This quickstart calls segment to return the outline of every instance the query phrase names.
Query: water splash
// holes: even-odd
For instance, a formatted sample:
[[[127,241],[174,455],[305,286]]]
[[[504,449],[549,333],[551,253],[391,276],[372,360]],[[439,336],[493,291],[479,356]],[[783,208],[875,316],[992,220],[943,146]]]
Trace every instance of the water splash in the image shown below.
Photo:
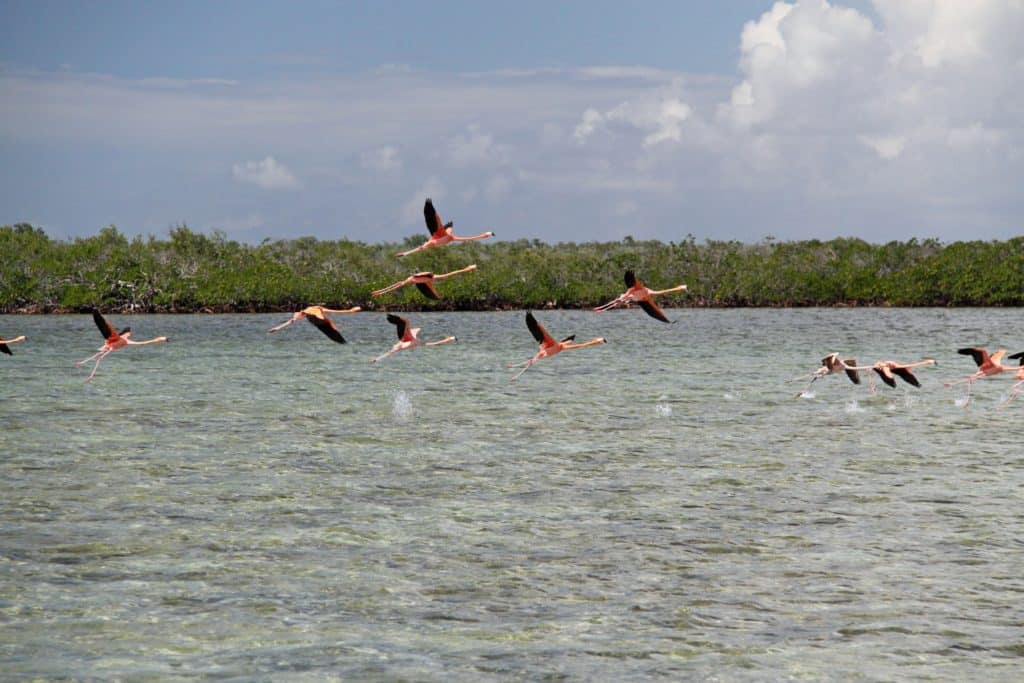
[[[854,399],[846,404],[844,408],[846,413],[861,413],[866,412],[866,409],[862,407],[856,399]]]
[[[969,402],[969,398],[965,396],[965,397],[955,399],[954,404],[959,408],[963,408],[967,406]]]
[[[671,415],[673,411],[671,405],[664,403],[660,403],[655,406],[656,410],[660,416],[666,417]]]
[[[412,415],[414,409],[408,394],[404,391],[399,390],[394,397],[392,407],[392,412],[395,418],[405,421]]]
[[[799,394],[799,398],[804,398],[802,399],[810,400],[814,399],[816,395],[814,391],[808,390],[804,390]]]

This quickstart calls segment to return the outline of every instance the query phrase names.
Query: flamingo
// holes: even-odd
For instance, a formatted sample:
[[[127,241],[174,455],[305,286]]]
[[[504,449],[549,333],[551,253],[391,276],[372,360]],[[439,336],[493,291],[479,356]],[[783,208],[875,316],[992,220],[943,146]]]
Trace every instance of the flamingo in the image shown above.
[[[104,345],[94,354],[88,358],[75,362],[76,367],[95,359],[96,363],[92,371],[85,381],[89,382],[94,376],[102,359],[115,350],[131,345],[146,345],[167,342],[168,338],[164,336],[157,337],[146,341],[135,341],[130,339],[131,331],[127,326],[119,333],[97,310],[93,310],[92,315],[96,325],[105,339]]]
[[[1004,403],[1004,405],[1014,400],[1021,391],[1024,390],[1024,352],[1020,352],[1006,357],[1009,359],[1019,360],[1020,365],[1013,378],[1018,380],[1011,388],[1008,397]]]
[[[337,314],[349,314],[361,311],[361,307],[357,306],[343,310],[337,310],[315,305],[294,313],[291,319],[270,329],[267,333],[273,333],[299,320],[305,318],[333,341],[342,344],[347,343],[333,322],[326,314],[330,313]]]
[[[856,384],[860,384],[859,370],[855,369],[856,363],[854,359],[841,360],[838,353],[834,352],[828,355],[821,360],[821,367],[809,374],[794,379],[794,381],[810,378],[808,384],[802,391],[797,394],[797,398],[802,397],[805,393],[816,380],[822,377],[839,372],[845,372],[852,383]]]
[[[453,222],[443,223],[440,217],[435,210],[431,198],[425,200],[424,215],[430,237],[426,242],[413,249],[395,255],[400,258],[431,247],[442,246],[453,242],[470,241],[492,237],[495,233],[491,231],[468,237],[457,237],[452,232]]]
[[[408,319],[392,314],[387,314],[387,321],[396,326],[399,341],[387,352],[369,361],[375,363],[399,351],[413,349],[418,346],[435,346],[457,341],[456,336],[449,336],[442,339],[430,342],[419,341],[418,336],[422,328],[411,328]]]
[[[902,363],[890,360],[880,361],[868,366],[847,365],[847,371],[872,370],[889,386],[895,388],[896,384],[895,377],[899,377],[904,381],[918,388],[922,385],[911,371],[912,368],[930,365],[937,365],[937,361],[933,359],[923,359],[923,360],[911,363]],[[874,394],[875,386],[872,377],[871,388]]]
[[[683,284],[665,290],[652,290],[643,285],[636,277],[632,270],[626,270],[624,279],[628,290],[609,303],[593,308],[597,312],[602,312],[635,300],[649,316],[666,323],[676,322],[669,320],[653,300],[653,296],[680,291],[687,291],[687,285]]]
[[[441,298],[432,284],[436,281],[444,279],[459,274],[476,270],[477,266],[474,264],[464,268],[443,274],[437,274],[427,271],[416,273],[400,281],[381,289],[373,291],[370,295],[377,297],[397,290],[408,285],[413,284],[427,297],[431,299],[437,300]]]
[[[0,352],[9,355],[13,355],[13,352],[9,349],[8,345],[18,343],[24,342],[27,338],[23,335],[18,335],[20,336],[10,339],[4,339],[0,338]]]
[[[971,390],[975,380],[992,376],[1008,371],[1013,371],[1015,367],[1002,364],[1002,360],[1006,353],[1006,349],[1000,349],[990,355],[985,348],[977,347],[958,348],[958,353],[962,355],[970,355],[978,366],[979,370],[972,375],[960,380],[944,384],[947,388],[966,381],[968,387],[964,405],[969,403],[971,396]],[[1018,358],[1016,353],[1012,358]]]
[[[606,338],[596,338],[586,342],[575,344],[571,343],[575,338],[575,334],[558,341],[554,340],[542,325],[538,323],[531,312],[526,313],[526,324],[533,336],[540,344],[539,351],[529,360],[507,366],[511,367],[525,366],[516,375],[511,378],[513,381],[517,379],[538,360],[555,355],[565,350],[582,348],[594,345],[607,343]]]

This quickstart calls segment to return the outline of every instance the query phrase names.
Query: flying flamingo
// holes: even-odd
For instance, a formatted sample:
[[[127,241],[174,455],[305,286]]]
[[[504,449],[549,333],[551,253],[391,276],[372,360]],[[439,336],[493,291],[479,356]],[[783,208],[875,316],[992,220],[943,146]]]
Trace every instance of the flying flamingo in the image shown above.
[[[911,363],[902,363],[890,360],[877,362],[868,366],[847,365],[846,370],[850,371],[869,370],[874,371],[888,386],[896,388],[895,376],[899,377],[904,381],[920,389],[920,383],[916,377],[911,371],[912,368],[930,365],[937,365],[937,361],[933,359],[925,359]],[[875,387],[873,378],[871,378],[871,389],[874,394]]]
[[[542,325],[538,323],[531,312],[527,312],[526,317],[527,326],[534,337],[540,344],[539,351],[529,360],[507,366],[511,367],[525,366],[516,375],[511,378],[513,381],[517,379],[538,360],[555,355],[565,350],[581,348],[594,345],[607,343],[606,338],[596,338],[587,342],[575,344],[571,343],[575,338],[575,334],[558,341],[554,340]]]
[[[801,376],[790,381],[795,381],[810,378],[808,384],[802,391],[797,394],[797,398],[801,397],[809,390],[811,385],[819,378],[832,374],[844,371],[852,383],[856,384],[860,384],[860,376],[854,359],[849,359],[841,360],[838,353],[834,352],[828,355],[821,360],[821,367],[808,375]]]
[[[0,338],[0,352],[9,355],[13,355],[13,353],[8,347],[9,344],[21,343],[27,339],[23,334],[19,336],[11,339],[4,339]]]
[[[634,300],[649,316],[666,323],[675,322],[669,320],[653,300],[653,296],[680,291],[688,291],[685,284],[663,290],[652,290],[643,285],[636,277],[632,270],[626,270],[624,279],[628,290],[609,303],[593,308],[597,312],[602,312],[627,303]]]
[[[167,342],[168,338],[164,336],[158,337],[145,341],[134,341],[129,338],[131,334],[130,328],[124,328],[121,332],[117,332],[114,327],[96,310],[92,310],[92,315],[95,323],[105,339],[105,343],[94,355],[80,361],[75,362],[76,367],[95,359],[96,363],[92,371],[85,381],[90,381],[94,376],[102,359],[115,350],[131,345],[146,345]]]
[[[422,342],[418,338],[421,328],[411,328],[408,319],[392,314],[387,314],[387,321],[395,325],[399,341],[387,352],[375,358],[371,359],[370,363],[375,363],[399,351],[413,349],[418,346],[434,346],[457,341],[455,335],[431,342]]]
[[[270,329],[267,333],[273,333],[299,320],[305,318],[328,337],[337,343],[344,344],[346,341],[331,319],[327,317],[327,313],[340,314],[349,314],[361,311],[361,307],[357,306],[343,310],[336,310],[317,305],[314,305],[294,313],[291,319]]]
[[[1000,349],[990,355],[985,348],[978,347],[968,347],[957,350],[959,354],[971,356],[979,368],[974,374],[963,379],[944,384],[947,388],[966,381],[968,387],[964,405],[966,406],[970,401],[972,385],[978,379],[996,375],[1008,371],[1013,371],[1015,367],[1002,364],[1002,360],[1006,353],[1006,349]],[[1016,353],[1012,358],[1017,358]]]
[[[453,222],[443,223],[433,206],[432,200],[427,198],[424,207],[424,215],[428,230],[431,236],[428,240],[416,248],[396,254],[396,256],[401,257],[432,247],[445,245],[453,242],[470,241],[492,237],[495,233],[490,231],[469,237],[457,237],[452,232]]]
[[[1024,352],[1020,352],[1007,357],[1007,358],[1012,359],[1019,360],[1020,366],[1014,376],[1014,378],[1018,380],[1010,390],[1009,395],[1004,404],[1008,403],[1015,399],[1020,392],[1024,389]]]
[[[416,273],[400,281],[381,289],[373,291],[370,295],[377,297],[399,289],[408,285],[413,284],[427,297],[431,299],[437,300],[441,298],[433,285],[434,282],[440,280],[459,274],[476,270],[477,266],[474,264],[458,270],[443,274],[437,274],[427,271]]]

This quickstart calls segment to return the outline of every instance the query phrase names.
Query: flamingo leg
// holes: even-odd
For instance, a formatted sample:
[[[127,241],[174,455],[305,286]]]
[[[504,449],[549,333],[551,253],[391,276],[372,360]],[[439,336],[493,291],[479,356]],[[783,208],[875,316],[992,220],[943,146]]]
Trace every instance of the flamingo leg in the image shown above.
[[[429,240],[415,248],[404,252],[400,252],[395,255],[400,258],[401,258],[423,250],[433,245],[433,243]]]
[[[280,330],[295,322],[300,318],[293,317],[293,318],[287,321],[268,330],[268,333],[272,333]]]
[[[98,369],[100,363],[110,352],[110,350],[106,350],[99,354],[93,369],[89,376],[86,378],[85,382],[91,381],[95,375]]]
[[[381,289],[371,292],[371,296],[376,297],[389,293],[409,284],[409,280],[403,280],[405,281],[398,282]]]
[[[400,350],[399,348],[393,348],[385,353],[370,360],[370,364],[375,364],[380,361],[390,356]]]
[[[91,356],[85,359],[77,361],[74,363],[76,366],[80,366],[95,359],[108,351],[104,348],[102,348]]]
[[[593,310],[596,312],[602,312],[606,311],[623,304],[627,301],[627,297],[624,295],[620,295],[620,296],[608,303],[594,308]]]

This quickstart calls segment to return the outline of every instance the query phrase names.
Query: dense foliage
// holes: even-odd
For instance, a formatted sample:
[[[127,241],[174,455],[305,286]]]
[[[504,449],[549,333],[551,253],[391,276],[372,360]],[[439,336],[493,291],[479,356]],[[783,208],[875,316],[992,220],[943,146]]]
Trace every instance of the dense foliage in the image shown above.
[[[41,228],[22,224],[0,227],[0,312],[82,311],[95,306],[107,311],[166,312],[295,310],[311,303],[398,309],[589,308],[623,292],[623,271],[631,268],[652,289],[687,283],[690,292],[664,297],[664,306],[797,306],[826,305],[961,306],[1018,306],[1024,303],[1024,236],[1001,242],[972,241],[943,244],[936,240],[896,242],[880,245],[849,238],[819,241],[743,243],[709,240],[699,245],[691,235],[678,242],[636,241],[545,244],[535,240],[475,242],[428,250],[401,260],[394,253],[424,240],[416,235],[399,245],[301,238],[250,245],[230,240],[222,233],[203,234],[182,226],[170,230],[169,239],[127,238],[111,225],[92,237],[63,241],[50,239]],[[478,271],[437,283],[444,300],[428,302],[411,286],[378,300],[369,293],[419,270],[445,272],[477,263]]]

